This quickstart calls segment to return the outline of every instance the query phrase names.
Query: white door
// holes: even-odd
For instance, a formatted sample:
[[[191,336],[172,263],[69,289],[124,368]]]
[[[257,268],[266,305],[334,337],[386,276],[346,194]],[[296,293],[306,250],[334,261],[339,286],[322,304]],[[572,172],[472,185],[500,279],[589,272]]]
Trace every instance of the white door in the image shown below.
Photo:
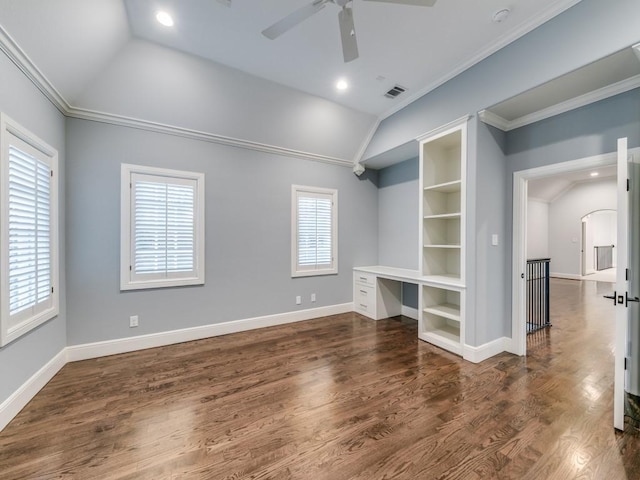
[[[617,273],[614,295],[607,298],[612,298],[616,310],[615,333],[614,419],[614,427],[619,430],[624,430],[625,391],[629,388],[629,370],[626,370],[627,362],[633,376],[638,376],[640,359],[633,357],[634,369],[627,359],[633,349],[637,350],[639,345],[628,345],[629,328],[638,329],[638,296],[640,247],[638,243],[638,232],[640,207],[638,203],[638,192],[640,188],[639,165],[628,158],[627,138],[618,139],[618,192],[616,257],[617,263]],[[635,379],[632,383],[637,383]]]

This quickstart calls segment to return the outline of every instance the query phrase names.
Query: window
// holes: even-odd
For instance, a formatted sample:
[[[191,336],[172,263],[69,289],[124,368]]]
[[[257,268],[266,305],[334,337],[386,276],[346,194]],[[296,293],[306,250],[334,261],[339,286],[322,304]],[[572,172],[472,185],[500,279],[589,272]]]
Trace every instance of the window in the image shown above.
[[[1,146],[0,187],[1,206],[0,217],[0,252],[1,257],[0,294],[0,347],[5,345],[57,315],[58,311],[58,245],[57,164],[58,156],[57,151],[2,113],[0,119],[0,142]]]
[[[121,233],[121,290],[204,284],[204,174],[122,164]]]
[[[337,190],[292,185],[292,277],[331,274],[337,274]]]

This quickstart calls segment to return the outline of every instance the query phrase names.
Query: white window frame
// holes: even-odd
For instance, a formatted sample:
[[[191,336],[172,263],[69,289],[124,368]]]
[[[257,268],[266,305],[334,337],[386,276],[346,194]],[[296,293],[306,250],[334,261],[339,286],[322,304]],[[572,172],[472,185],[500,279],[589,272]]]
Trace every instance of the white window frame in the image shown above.
[[[121,291],[142,289],[198,285],[205,284],[205,177],[204,173],[191,172],[122,163],[121,168],[121,244],[120,287]],[[170,273],[160,276],[156,274],[135,274],[132,270],[134,250],[132,243],[133,239],[133,212],[132,181],[133,175],[146,175],[166,178],[169,184],[173,179],[176,184],[182,184],[186,181],[195,181],[194,216],[194,270],[190,272]]]
[[[58,195],[58,151],[3,113],[0,113],[0,256],[0,346],[6,345],[58,315],[59,311],[59,241],[58,218],[59,214]],[[50,278],[52,293],[49,300],[11,315],[9,308],[9,235],[9,150],[11,145],[45,163],[51,169],[51,179],[49,189]]]
[[[291,277],[302,277],[338,274],[338,191],[334,189],[295,185],[292,185],[292,198],[291,203],[292,209],[291,248]],[[311,267],[307,266],[303,267],[298,264],[298,196],[306,194],[313,195],[329,196],[332,202],[331,219],[332,236],[331,240],[332,258],[332,263],[328,266],[317,266]]]

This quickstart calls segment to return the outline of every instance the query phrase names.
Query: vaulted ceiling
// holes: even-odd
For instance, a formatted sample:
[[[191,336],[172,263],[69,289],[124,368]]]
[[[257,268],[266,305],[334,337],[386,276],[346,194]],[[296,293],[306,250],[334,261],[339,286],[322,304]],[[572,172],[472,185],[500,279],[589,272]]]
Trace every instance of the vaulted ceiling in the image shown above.
[[[348,63],[343,62],[338,21],[339,6],[329,2],[319,12],[272,41],[260,32],[310,0],[0,0],[0,23],[3,42],[13,44],[76,116],[93,111],[129,119],[139,119],[248,142],[281,146],[295,152],[307,152],[331,159],[353,161],[362,152],[379,119],[384,118],[514,40],[573,5],[580,0],[438,0],[432,8],[361,0],[351,0],[360,57]],[[176,24],[170,28],[160,25],[154,17],[159,9],[171,13]],[[382,95],[397,83],[407,91],[393,100]],[[350,87],[341,93],[334,88],[339,77],[348,81]],[[492,21],[496,12],[509,8],[509,15],[501,22]]]

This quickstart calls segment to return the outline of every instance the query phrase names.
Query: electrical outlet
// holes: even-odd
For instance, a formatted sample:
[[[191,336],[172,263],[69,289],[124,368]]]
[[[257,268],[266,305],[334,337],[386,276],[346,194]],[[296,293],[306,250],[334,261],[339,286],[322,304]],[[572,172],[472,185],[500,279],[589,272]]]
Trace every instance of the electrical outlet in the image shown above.
[[[139,323],[139,319],[138,315],[133,315],[135,316],[130,316],[130,328],[137,327],[138,327]]]
[[[296,296],[296,305],[300,305],[302,303],[301,296]]]
[[[317,294],[313,293],[311,295],[311,302],[316,302],[316,295]]]

